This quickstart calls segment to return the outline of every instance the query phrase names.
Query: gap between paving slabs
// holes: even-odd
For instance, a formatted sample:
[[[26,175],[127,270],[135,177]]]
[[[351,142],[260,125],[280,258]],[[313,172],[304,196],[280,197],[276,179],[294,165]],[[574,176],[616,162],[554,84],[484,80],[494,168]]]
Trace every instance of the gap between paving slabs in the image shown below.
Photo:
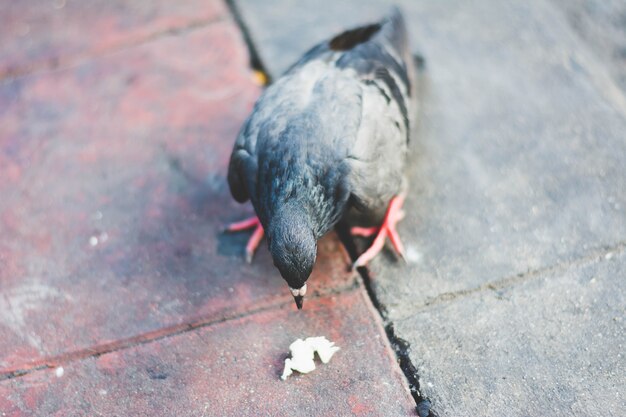
[[[414,403],[382,329],[382,323],[362,285],[339,294],[310,300],[308,309],[299,312],[294,308],[272,309],[229,322],[206,327],[151,343],[76,362],[60,370],[46,370],[0,383],[0,407],[10,415],[35,408],[40,415],[214,415],[230,416],[251,415],[314,415],[327,416],[346,415],[391,416],[414,415]],[[279,378],[288,345],[298,336],[325,333],[342,348],[332,363],[306,376],[295,375],[286,383]],[[216,376],[222,383],[215,386]]]
[[[23,376],[33,372],[45,369],[53,369],[68,363],[89,358],[95,358],[110,353],[154,342],[206,327],[239,319],[263,312],[292,306],[293,302],[290,298],[289,300],[273,300],[252,309],[248,309],[216,319],[212,317],[199,318],[194,320],[162,328],[133,336],[104,343],[93,346],[48,357],[20,366],[9,368],[0,372],[0,381],[11,379]],[[359,281],[355,280],[339,287],[325,288],[320,291],[316,291],[306,298],[317,299],[355,289],[360,285]]]
[[[426,302],[417,305],[416,311],[420,311],[429,307],[456,300],[461,297],[465,297],[477,293],[485,291],[497,291],[535,279],[551,273],[564,272],[572,267],[578,267],[603,258],[609,254],[620,253],[626,249],[626,241],[624,242],[619,242],[611,246],[603,246],[591,249],[588,253],[577,258],[553,264],[537,269],[531,269],[514,275],[488,282],[482,285],[475,287],[452,292],[445,292],[427,300]],[[396,318],[397,321],[406,319],[405,315]]]
[[[388,341],[396,356],[397,362],[408,383],[411,395],[416,403],[416,411],[420,417],[437,417],[436,412],[431,407],[431,402],[421,394],[419,387],[419,375],[409,356],[410,345],[407,341],[397,336],[392,323],[387,321],[386,308],[379,300],[371,284],[371,278],[367,267],[357,267],[358,276],[373,306],[380,316]],[[268,85],[273,78],[262,61],[245,22],[242,17],[236,5],[234,0],[225,0],[242,34],[250,55],[250,67],[264,75]],[[337,230],[338,236],[353,262],[357,259],[357,249],[346,225],[338,225]],[[423,66],[423,62],[420,57],[416,55],[415,59],[421,69]]]
[[[408,383],[411,394],[416,404],[416,408],[417,412],[420,417],[438,417],[437,413],[432,409],[430,400],[421,394],[419,383],[419,377],[418,370],[412,362],[409,355],[410,345],[407,341],[396,335],[393,323],[388,321],[386,307],[379,300],[372,284],[372,279],[367,266],[356,268],[361,281],[372,304],[378,313],[383,323],[384,330],[390,344],[393,349],[396,356],[397,362],[406,378]],[[358,254],[357,248],[347,225],[340,225],[337,229],[340,240],[350,255],[352,261],[356,261]]]

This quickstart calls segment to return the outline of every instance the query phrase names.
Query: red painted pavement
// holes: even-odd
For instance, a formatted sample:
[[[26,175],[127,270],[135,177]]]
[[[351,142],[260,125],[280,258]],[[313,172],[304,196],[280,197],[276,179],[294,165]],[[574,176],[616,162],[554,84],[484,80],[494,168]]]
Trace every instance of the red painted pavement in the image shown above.
[[[372,319],[374,313],[362,289],[355,289],[336,296],[310,300],[306,310],[299,312],[286,308],[267,311],[193,331],[144,345],[63,365],[63,376],[57,377],[56,370],[41,371],[0,383],[0,407],[7,417],[36,415],[57,416],[83,415],[88,416],[168,415],[175,416],[398,416],[413,414],[414,404],[404,384],[378,322]],[[342,348],[328,364],[317,363],[317,369],[308,375],[294,374],[285,381],[279,379],[290,342],[297,338],[323,334]]]
[[[200,25],[228,16],[226,5],[220,1],[192,0],[179,1],[159,0],[146,1],[98,0],[22,0],[16,1],[2,1],[0,5],[0,77],[65,65],[101,53],[143,42],[160,33],[179,30],[191,26]]]
[[[333,234],[322,240],[304,311],[298,312],[264,245],[251,266],[243,262],[246,234],[223,235],[221,226],[252,214],[249,206],[240,206],[231,199],[225,179],[228,157],[237,132],[261,90],[254,84],[243,37],[221,2],[94,2],[68,3],[53,17],[40,18],[42,1],[0,6],[0,35],[14,30],[16,20],[35,20],[27,44],[16,38],[2,53],[2,68],[27,68],[28,72],[0,72],[0,367],[0,411],[6,415],[294,415],[401,415],[414,406],[375,313],[347,267],[346,255]],[[296,338],[324,334],[343,347],[338,357],[312,375],[283,382],[278,379],[289,344]],[[58,377],[48,367],[64,366],[64,376]],[[51,56],[60,57],[60,69],[48,63]]]
[[[233,22],[221,22],[178,36],[170,36],[65,70],[13,80],[0,85],[0,193],[0,256],[5,264],[0,273],[0,372],[20,369],[44,358],[200,318],[210,321],[292,297],[263,247],[252,265],[242,263],[246,234],[222,235],[221,226],[249,214],[250,208],[233,202],[225,180],[228,157],[238,130],[259,92],[253,83],[244,44]],[[352,279],[333,239],[323,244],[311,289],[332,285],[343,286]]]

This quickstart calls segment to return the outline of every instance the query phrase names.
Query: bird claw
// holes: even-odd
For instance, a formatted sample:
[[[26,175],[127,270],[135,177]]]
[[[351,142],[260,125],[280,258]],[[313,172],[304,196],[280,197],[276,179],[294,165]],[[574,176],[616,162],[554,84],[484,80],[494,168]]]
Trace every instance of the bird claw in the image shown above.
[[[385,240],[388,237],[400,258],[406,263],[404,247],[396,230],[396,224],[404,217],[405,213],[402,209],[405,195],[401,194],[391,200],[382,225],[380,228],[371,228],[353,227],[351,230],[353,234],[361,236],[370,236],[378,232],[371,246],[364,253],[359,256],[352,266],[353,270],[359,267],[364,266],[376,256],[381,251],[384,246]]]
[[[255,252],[259,245],[264,235],[264,230],[257,216],[230,224],[225,227],[223,231],[230,232],[237,232],[249,229],[254,228],[253,232],[247,243],[245,251],[245,259],[248,264],[251,263]]]

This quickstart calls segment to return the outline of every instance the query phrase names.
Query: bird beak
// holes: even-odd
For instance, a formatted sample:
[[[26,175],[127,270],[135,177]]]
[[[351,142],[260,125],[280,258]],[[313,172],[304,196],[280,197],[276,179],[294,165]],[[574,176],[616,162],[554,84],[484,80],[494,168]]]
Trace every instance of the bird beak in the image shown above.
[[[307,285],[305,283],[301,288],[295,289],[290,287],[290,290],[294,298],[298,310],[301,310],[303,306],[303,298],[306,293],[307,289]]]

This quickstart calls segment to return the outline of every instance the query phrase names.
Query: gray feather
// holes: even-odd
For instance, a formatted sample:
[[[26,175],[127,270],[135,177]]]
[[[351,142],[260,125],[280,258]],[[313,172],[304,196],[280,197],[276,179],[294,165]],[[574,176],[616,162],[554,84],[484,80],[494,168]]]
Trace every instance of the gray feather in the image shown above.
[[[411,78],[412,66],[403,19],[399,11],[395,8],[390,16],[381,22],[347,31],[312,48],[261,96],[237,138],[229,166],[228,181],[233,195],[238,202],[250,199],[263,225],[267,228],[284,205],[294,203],[305,211],[319,237],[327,231],[353,206],[363,211],[379,212],[402,187],[407,145],[414,109]]]

